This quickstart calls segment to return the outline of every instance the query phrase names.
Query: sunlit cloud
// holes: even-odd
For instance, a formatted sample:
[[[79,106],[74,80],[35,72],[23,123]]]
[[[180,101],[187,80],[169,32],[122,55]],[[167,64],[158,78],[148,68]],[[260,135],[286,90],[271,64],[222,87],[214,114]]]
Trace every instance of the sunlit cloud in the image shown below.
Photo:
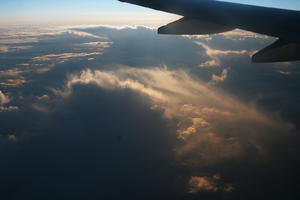
[[[259,34],[252,32],[242,30],[238,29],[235,29],[235,30],[227,32],[221,33],[219,34],[222,35],[227,39],[234,40],[245,40],[253,38],[256,39],[266,39],[270,37],[268,36]]]
[[[215,175],[212,177],[206,177],[208,176],[199,177],[195,176],[190,178],[189,183],[189,193],[193,194],[201,192],[215,192],[220,191],[231,192],[235,189],[234,188],[231,184],[227,184],[225,185],[220,183],[220,181],[221,177],[219,175]]]
[[[215,84],[220,82],[224,82],[226,79],[228,75],[228,71],[229,71],[227,68],[223,70],[220,76],[218,76],[214,74],[212,74],[212,80],[210,82],[211,84]]]
[[[99,48],[99,47],[103,48],[107,48],[111,46],[113,43],[114,42],[91,42],[87,43],[83,43],[82,45],[90,46],[94,46]]]
[[[46,100],[50,99],[48,98],[50,97],[46,94],[45,94],[41,96],[37,96],[36,98],[41,101]]]
[[[34,43],[38,42],[38,39],[37,38],[33,38],[29,37],[31,38],[22,38],[6,39],[0,39],[0,44],[21,44],[30,43]],[[9,36],[11,36],[10,34]]]
[[[20,70],[16,68],[17,69],[2,70],[0,72],[0,78],[9,77],[11,77],[19,75],[23,73],[24,72]]]
[[[0,112],[16,111],[19,109],[17,106],[6,106],[6,104],[10,103],[11,99],[5,94],[0,90]]]
[[[99,39],[106,40],[109,38],[102,36],[96,35],[89,33],[76,30],[69,30],[61,32],[61,34],[63,33],[67,33],[76,35],[84,37],[89,37]]]
[[[37,111],[41,113],[47,114],[51,113],[51,110],[47,107],[43,105],[36,104],[32,104],[32,108]]]
[[[28,49],[33,47],[31,46],[0,46],[0,52],[4,52],[4,53],[17,51],[19,50],[23,50]]]
[[[27,82],[23,74],[29,71],[27,70],[23,70],[16,68],[14,69],[4,70],[0,71],[0,76],[1,80],[0,82],[0,86],[15,87],[16,87]]]
[[[252,52],[249,52],[245,50],[226,50],[214,49],[212,48],[208,45],[203,42],[199,41],[195,41],[195,43],[201,46],[205,49],[206,54],[212,59],[199,65],[199,67],[218,67],[222,66],[222,63],[220,59],[221,56],[236,55],[251,55]]]
[[[120,66],[116,69],[103,71],[99,70],[92,71],[88,70],[83,71],[79,74],[70,75],[68,82],[64,90],[56,90],[55,94],[67,99],[72,93],[73,86],[79,84],[81,85],[92,84],[108,90],[115,91],[129,89],[147,97],[150,102],[150,108],[155,111],[162,113],[162,117],[169,120],[174,123],[174,133],[180,142],[176,146],[174,150],[177,159],[186,167],[192,166],[200,168],[204,165],[209,166],[213,166],[222,161],[237,159],[241,159],[249,153],[254,154],[257,158],[262,158],[269,153],[270,143],[265,138],[284,137],[294,129],[292,125],[274,116],[264,113],[255,107],[255,104],[246,104],[227,93],[218,89],[214,85],[192,78],[187,72],[180,70],[171,70],[159,68],[142,69],[140,68],[129,68],[124,66]],[[202,192],[232,192],[236,187],[229,182],[221,180],[220,176],[206,176],[195,174],[188,181],[189,188],[188,192],[192,194]],[[214,79],[216,81],[222,81],[226,75],[226,69],[222,76]]]
[[[15,135],[11,134],[8,135],[8,140],[11,141],[16,141],[16,139],[17,139]]]
[[[247,105],[225,93],[215,88],[211,85],[192,78],[185,71],[172,71],[165,69],[156,68],[148,69],[138,69],[122,67],[113,71],[87,70],[78,75],[71,75],[67,84],[66,89],[62,91],[54,90],[55,94],[62,96],[65,98],[72,93],[72,86],[78,84],[95,84],[103,88],[110,90],[130,89],[146,96],[151,100],[151,109],[162,111],[165,118],[178,121],[177,126],[177,137],[184,142],[176,150],[176,154],[180,157],[186,157],[184,156],[194,151],[194,158],[198,162],[204,160],[207,162],[213,162],[222,159],[237,157],[241,156],[247,149],[250,146],[263,154],[264,146],[262,138],[267,134],[274,134],[274,132],[289,130],[292,126],[282,122],[278,122],[274,119],[268,117],[258,110],[252,105]],[[226,70],[223,75],[225,76]]]
[[[25,78],[23,77],[18,77],[20,78],[11,79],[7,79],[3,82],[0,82],[0,86],[12,87],[16,87],[21,85],[27,82]]]
[[[10,101],[9,97],[7,96],[0,90],[0,105],[3,105],[9,103]]]
[[[49,54],[41,56],[34,57],[32,60],[35,62],[45,62],[45,61],[49,62],[49,61],[53,62],[62,63],[70,60],[71,59],[85,57],[98,55],[102,55],[104,53],[100,52],[92,52],[90,53],[82,52],[80,53],[71,53],[53,54]]]
[[[279,73],[283,75],[289,76],[292,75],[292,72],[287,71],[279,70]]]
[[[192,39],[200,39],[206,41],[210,41],[212,40],[214,36],[223,36],[225,39],[243,41],[243,40],[252,39],[266,39],[270,37],[268,36],[259,34],[243,30],[237,29],[234,30],[222,33],[207,35],[185,35],[182,37],[186,37]]]

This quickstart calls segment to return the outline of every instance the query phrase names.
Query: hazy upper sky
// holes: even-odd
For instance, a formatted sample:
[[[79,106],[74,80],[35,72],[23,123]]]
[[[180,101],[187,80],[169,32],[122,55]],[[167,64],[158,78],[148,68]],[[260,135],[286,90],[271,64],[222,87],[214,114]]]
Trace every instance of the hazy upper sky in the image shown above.
[[[167,20],[175,16],[168,15],[161,13],[155,13],[149,9],[139,7],[120,2],[116,0],[84,0],[86,1],[78,0],[1,0],[0,7],[0,22],[8,24],[12,22],[21,22],[25,21],[28,22],[45,21],[53,23],[63,22],[78,23],[104,23],[108,24],[110,23],[114,24],[119,23],[124,24],[131,22],[131,23],[146,24],[159,24],[163,22],[161,20]],[[226,0],[228,1],[274,7],[293,9],[300,9],[300,1],[296,0],[243,0]],[[135,21],[131,20],[135,18]]]

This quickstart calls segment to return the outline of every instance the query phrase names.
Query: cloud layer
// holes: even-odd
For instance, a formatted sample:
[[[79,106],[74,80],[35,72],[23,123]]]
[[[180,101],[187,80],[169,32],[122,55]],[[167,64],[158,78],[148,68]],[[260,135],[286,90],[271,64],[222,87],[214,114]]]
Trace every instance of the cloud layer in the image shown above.
[[[30,48],[0,52],[0,149],[0,158],[5,164],[0,166],[1,182],[1,199],[85,199],[139,199],[271,199],[297,199],[297,182],[299,178],[299,100],[300,70],[297,63],[269,64],[251,64],[249,55],[267,44],[272,43],[273,39],[239,30],[223,34],[208,36],[158,36],[155,30],[145,27],[62,27],[54,29],[24,28],[17,30],[0,30],[1,46],[33,46]]]

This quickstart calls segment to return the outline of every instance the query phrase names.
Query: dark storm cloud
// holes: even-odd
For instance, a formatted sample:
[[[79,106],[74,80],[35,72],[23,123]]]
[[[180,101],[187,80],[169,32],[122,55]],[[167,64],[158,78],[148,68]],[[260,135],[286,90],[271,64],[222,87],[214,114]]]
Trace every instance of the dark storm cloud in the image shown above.
[[[154,30],[143,27],[129,28],[96,27],[53,31],[49,33],[22,33],[23,44],[16,34],[7,40],[2,45],[31,45],[31,48],[1,53],[0,94],[2,107],[18,106],[18,111],[0,112],[1,158],[4,163],[1,167],[1,194],[3,199],[103,199],[229,199],[295,199],[298,191],[297,185],[299,162],[299,116],[299,63],[271,64],[251,64],[250,57],[255,51],[273,40],[259,35],[236,31],[221,35],[189,37],[171,36],[158,36]]]

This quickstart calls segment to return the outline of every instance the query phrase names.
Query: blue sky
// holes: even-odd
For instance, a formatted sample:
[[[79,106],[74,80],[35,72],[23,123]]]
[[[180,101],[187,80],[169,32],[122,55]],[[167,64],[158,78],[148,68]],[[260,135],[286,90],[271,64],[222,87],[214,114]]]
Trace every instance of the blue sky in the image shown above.
[[[167,16],[154,11],[120,2],[116,0],[44,0],[0,0],[0,21],[4,22],[6,21],[23,20],[27,19],[28,21],[33,20],[44,20],[48,19],[53,21],[61,19],[68,19],[69,21],[84,20],[88,21],[88,18],[95,19],[101,19],[109,21],[113,18],[124,19],[124,17],[140,18],[142,16],[151,20],[150,15],[158,18],[162,16]],[[300,0],[223,0],[227,1],[266,6],[300,10]],[[146,16],[141,15],[145,12]]]

